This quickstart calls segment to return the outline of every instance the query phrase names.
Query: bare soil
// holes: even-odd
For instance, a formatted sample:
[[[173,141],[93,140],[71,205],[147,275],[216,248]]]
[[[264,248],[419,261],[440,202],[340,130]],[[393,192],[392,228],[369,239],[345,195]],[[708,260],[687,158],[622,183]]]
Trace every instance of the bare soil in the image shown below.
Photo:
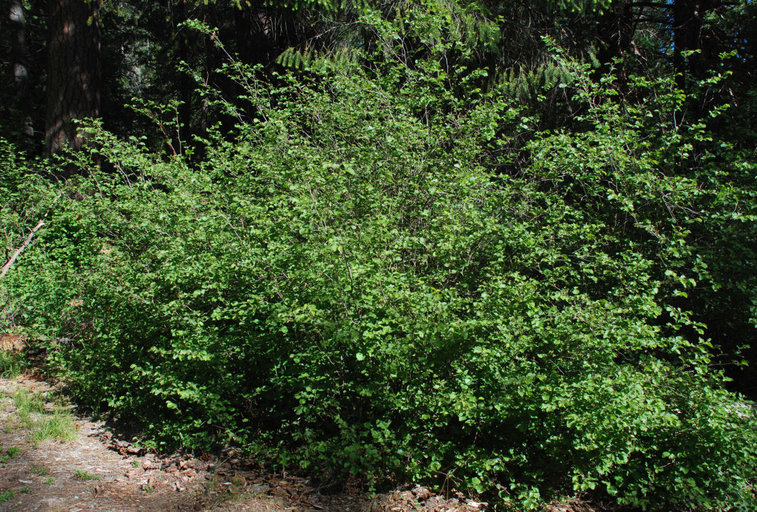
[[[474,512],[487,510],[487,505],[461,495],[439,496],[420,486],[378,495],[370,495],[348,486],[337,494],[327,494],[304,478],[263,472],[250,462],[237,460],[233,451],[221,458],[208,456],[197,458],[186,455],[160,456],[146,452],[121,439],[103,424],[71,409],[74,420],[75,439],[70,441],[46,440],[35,442],[32,429],[22,421],[13,398],[19,391],[45,396],[45,411],[60,407],[60,389],[27,375],[0,381],[0,511],[54,511],[77,512],[92,510],[112,512],[129,511],[203,511],[211,512],[240,511],[265,512],[297,511],[308,512],[386,512],[411,511],[444,512]],[[32,415],[44,416],[44,411]]]

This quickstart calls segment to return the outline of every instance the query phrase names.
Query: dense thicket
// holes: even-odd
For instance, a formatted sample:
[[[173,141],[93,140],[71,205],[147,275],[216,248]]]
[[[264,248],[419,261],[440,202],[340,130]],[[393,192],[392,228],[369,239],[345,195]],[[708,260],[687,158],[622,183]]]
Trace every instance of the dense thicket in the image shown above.
[[[85,145],[46,161],[19,149],[29,137],[15,122],[42,114],[13,110],[1,126],[0,227],[6,240],[3,264],[24,249],[0,281],[0,329],[24,331],[85,405],[132,423],[152,447],[207,449],[232,442],[277,467],[302,469],[322,477],[356,475],[371,486],[418,480],[485,494],[502,506],[534,509],[557,497],[581,493],[621,505],[664,510],[751,510],[755,505],[757,418],[745,397],[726,387],[726,374],[737,377],[736,389],[753,393],[754,373],[732,371],[736,361],[754,359],[756,220],[753,113],[753,37],[738,20],[755,16],[752,4],[595,2],[517,3],[420,0],[347,4],[309,1],[257,5],[115,2],[99,6],[105,62],[102,118],[77,134]]]

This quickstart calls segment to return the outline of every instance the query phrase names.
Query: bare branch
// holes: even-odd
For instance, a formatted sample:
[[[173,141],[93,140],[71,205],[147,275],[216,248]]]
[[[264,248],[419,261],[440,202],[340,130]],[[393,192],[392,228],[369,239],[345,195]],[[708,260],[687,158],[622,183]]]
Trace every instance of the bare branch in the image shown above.
[[[4,277],[15,262],[18,257],[25,248],[30,244],[35,233],[44,225],[44,221],[40,220],[36,226],[32,230],[27,237],[23,243],[15,252],[5,265],[2,267],[2,271],[0,271],[0,278]]]

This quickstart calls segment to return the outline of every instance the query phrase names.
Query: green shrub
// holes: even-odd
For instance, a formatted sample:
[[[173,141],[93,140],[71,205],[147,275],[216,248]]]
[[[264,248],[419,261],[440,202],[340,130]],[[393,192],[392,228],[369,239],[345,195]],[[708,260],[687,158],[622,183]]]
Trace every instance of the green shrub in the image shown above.
[[[546,152],[526,173],[507,173],[501,133],[519,122],[519,112],[494,93],[463,103],[445,89],[446,78],[432,71],[399,71],[371,78],[357,72],[284,81],[278,89],[256,89],[258,121],[240,125],[235,140],[212,138],[197,169],[178,157],[168,160],[95,129],[93,159],[77,155],[81,175],[68,181],[39,242],[3,284],[9,296],[27,296],[39,331],[48,333],[50,351],[80,401],[138,424],[156,446],[203,447],[234,442],[280,466],[361,476],[370,484],[414,479],[497,495],[504,502],[531,509],[562,493],[601,490],[621,502],[643,507],[749,507],[753,500],[757,440],[755,416],[738,396],[723,391],[720,374],[711,370],[707,342],[689,334],[702,328],[660,290],[668,285],[648,244],[618,231],[597,203],[575,201],[575,190],[560,185],[559,154]],[[544,147],[567,151],[575,139],[564,133],[561,145],[543,135]],[[622,153],[623,147],[597,138],[586,144]],[[590,199],[607,193],[599,178]],[[582,173],[580,153],[566,158]],[[635,168],[622,160],[618,172]],[[112,173],[96,169],[103,160]]]

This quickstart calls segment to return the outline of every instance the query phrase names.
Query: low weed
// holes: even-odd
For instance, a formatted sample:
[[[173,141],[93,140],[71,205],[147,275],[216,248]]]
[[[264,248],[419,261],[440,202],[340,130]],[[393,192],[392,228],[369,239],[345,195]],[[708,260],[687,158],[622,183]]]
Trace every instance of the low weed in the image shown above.
[[[95,480],[100,480],[101,476],[97,475],[81,470],[76,469],[74,473],[75,478],[86,481]]]
[[[49,469],[43,466],[34,465],[30,465],[29,470],[33,473],[39,476],[47,476],[49,473]]]
[[[0,492],[0,503],[3,503],[8,501],[14,498],[15,494],[12,490],[8,490],[6,491]]]
[[[11,459],[16,457],[20,452],[20,448],[15,446],[11,446],[13,447],[8,448],[2,456],[0,456],[0,463],[6,463]]]

